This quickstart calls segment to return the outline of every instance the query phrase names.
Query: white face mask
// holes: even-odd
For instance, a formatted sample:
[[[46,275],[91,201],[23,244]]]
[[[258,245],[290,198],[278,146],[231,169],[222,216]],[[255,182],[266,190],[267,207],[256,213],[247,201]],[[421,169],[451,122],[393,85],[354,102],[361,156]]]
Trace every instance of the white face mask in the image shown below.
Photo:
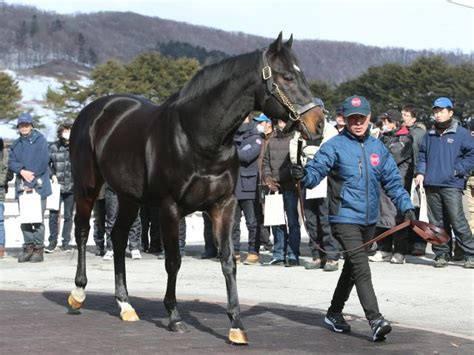
[[[262,125],[257,125],[257,130],[261,133],[265,133],[265,127]]]
[[[66,131],[62,133],[63,140],[64,138],[67,142],[69,140],[70,136],[70,131]]]

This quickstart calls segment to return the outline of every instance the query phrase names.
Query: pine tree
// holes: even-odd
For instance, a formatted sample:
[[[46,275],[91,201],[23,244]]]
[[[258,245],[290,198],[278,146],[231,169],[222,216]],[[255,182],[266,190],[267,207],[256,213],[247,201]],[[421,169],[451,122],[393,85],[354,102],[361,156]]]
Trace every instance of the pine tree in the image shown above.
[[[4,120],[8,121],[17,117],[19,108],[18,103],[22,96],[21,91],[19,87],[17,82],[6,73],[0,72],[0,120],[4,121]]]

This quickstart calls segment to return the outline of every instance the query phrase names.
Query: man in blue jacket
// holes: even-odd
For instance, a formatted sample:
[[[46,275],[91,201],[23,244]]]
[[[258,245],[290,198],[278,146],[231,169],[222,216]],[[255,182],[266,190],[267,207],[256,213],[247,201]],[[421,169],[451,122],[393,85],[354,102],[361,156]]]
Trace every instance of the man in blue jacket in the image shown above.
[[[440,97],[435,100],[432,107],[435,120],[434,126],[423,138],[420,148],[416,170],[415,183],[425,185],[428,209],[428,215],[430,222],[441,228],[450,225],[456,236],[456,241],[463,251],[466,259],[464,268],[474,268],[474,240],[463,210],[462,197],[466,182],[474,168],[474,140],[469,131],[461,126],[453,117],[453,103],[447,97]],[[450,258],[450,250],[448,244],[432,247],[435,254],[435,267],[446,267]]]
[[[357,248],[373,237],[376,224],[379,218],[379,190],[380,184],[405,219],[414,219],[414,213],[410,198],[404,187],[396,164],[391,155],[381,141],[371,137],[368,129],[370,118],[370,105],[366,98],[359,96],[352,96],[344,99],[342,112],[347,124],[340,134],[332,138],[323,145],[314,158],[308,162],[304,168],[298,165],[292,165],[292,176],[296,179],[301,179],[302,184],[309,189],[315,186],[328,175],[329,219],[333,235],[346,251],[357,247],[356,250],[345,252],[344,265],[329,308],[324,321],[336,332],[350,332],[350,326],[343,317],[342,311],[353,287],[355,284],[359,299],[372,330],[374,341],[384,340],[386,335],[391,331],[391,326],[379,311],[377,299],[373,288],[368,258],[367,248]]]
[[[24,113],[19,116],[17,125],[20,135],[12,144],[10,148],[9,159],[8,165],[10,170],[16,173],[16,198],[18,199],[20,194],[30,192],[34,190],[41,196],[42,213],[43,215],[46,207],[46,199],[51,193],[51,188],[48,169],[49,157],[48,145],[44,136],[39,132],[33,128],[33,123],[32,116],[28,113]],[[22,254],[18,257],[18,262],[42,262],[44,249],[44,236],[45,230],[43,222],[39,223],[25,223],[21,224],[24,241]]]

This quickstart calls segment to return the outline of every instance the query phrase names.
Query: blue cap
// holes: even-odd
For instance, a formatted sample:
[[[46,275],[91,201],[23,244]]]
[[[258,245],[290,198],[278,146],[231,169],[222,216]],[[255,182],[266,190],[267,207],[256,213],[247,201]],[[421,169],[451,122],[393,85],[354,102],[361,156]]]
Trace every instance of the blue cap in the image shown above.
[[[22,123],[27,123],[32,125],[33,123],[33,119],[31,115],[27,112],[20,114],[19,118],[18,116],[17,127]]]
[[[271,122],[271,121],[265,114],[261,113],[260,115],[253,118],[254,121],[259,122]]]
[[[367,99],[362,96],[355,95],[349,97],[345,99],[342,105],[342,113],[344,117],[348,117],[352,115],[359,114],[364,116],[368,116],[371,111],[370,105]]]
[[[439,107],[440,108],[452,108],[454,107],[452,102],[449,98],[443,97],[438,97],[433,103],[432,109]]]

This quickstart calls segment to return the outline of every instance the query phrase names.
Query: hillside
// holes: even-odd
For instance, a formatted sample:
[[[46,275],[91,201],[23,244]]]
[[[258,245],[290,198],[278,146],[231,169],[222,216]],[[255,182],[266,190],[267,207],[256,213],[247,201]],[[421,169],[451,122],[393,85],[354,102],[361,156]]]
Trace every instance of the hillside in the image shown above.
[[[91,67],[110,58],[114,58],[127,62],[143,51],[170,49],[170,43],[177,48],[187,48],[186,55],[190,55],[188,50],[194,48],[196,53],[207,53],[211,60],[199,61],[204,64],[217,60],[226,55],[235,55],[267,46],[273,39],[266,38],[240,33],[227,32],[217,29],[131,13],[101,12],[92,14],[62,15],[51,12],[41,11],[33,7],[0,3],[0,69],[24,69],[44,64],[52,60],[64,60],[77,63]],[[365,71],[368,67],[392,62],[408,64],[421,55],[441,54],[425,51],[416,51],[399,48],[382,48],[346,42],[315,40],[305,40],[299,41],[296,37],[294,47],[305,73],[310,80],[318,79],[337,84],[354,77]],[[472,56],[455,53],[441,53],[452,64],[473,60]]]

